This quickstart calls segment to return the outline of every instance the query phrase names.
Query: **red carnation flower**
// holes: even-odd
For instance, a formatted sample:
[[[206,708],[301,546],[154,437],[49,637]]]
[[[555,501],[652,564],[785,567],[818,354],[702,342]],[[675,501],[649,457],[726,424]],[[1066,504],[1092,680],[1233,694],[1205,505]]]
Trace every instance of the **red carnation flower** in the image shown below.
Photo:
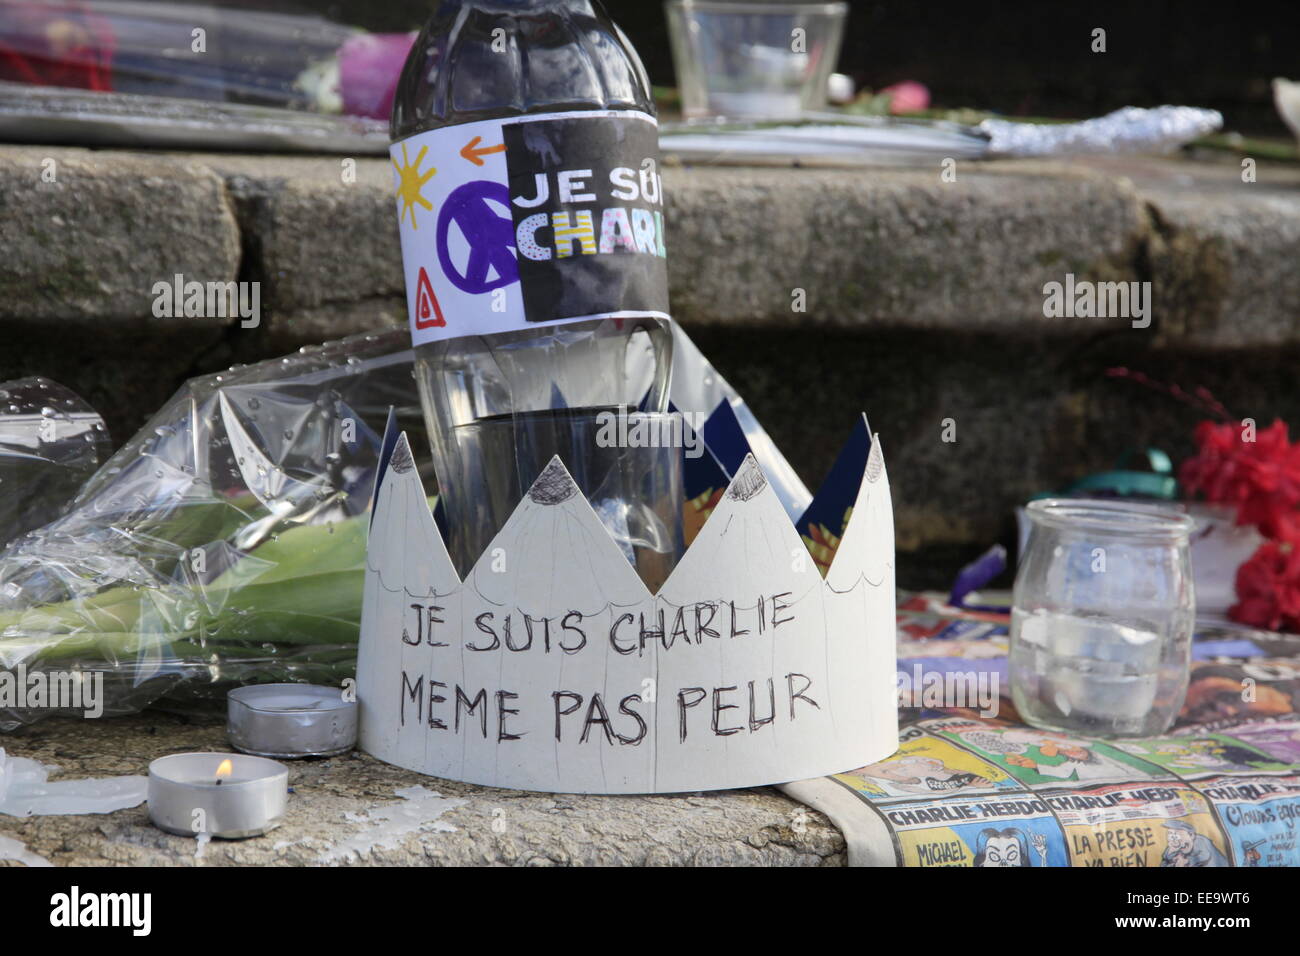
[[[1253,626],[1275,631],[1300,631],[1300,551],[1288,544],[1270,541],[1263,544],[1250,559],[1238,569],[1236,580],[1237,603],[1230,608],[1228,614],[1231,619]]]
[[[1257,526],[1266,537],[1289,541],[1300,541],[1296,536],[1300,529],[1295,513],[1300,501],[1300,443],[1291,445],[1287,424],[1276,419],[1270,426],[1251,434],[1251,430],[1233,423],[1202,422],[1196,429],[1198,453],[1184,463],[1180,471],[1180,479],[1189,493],[1202,493],[1208,501],[1237,506],[1237,524]]]

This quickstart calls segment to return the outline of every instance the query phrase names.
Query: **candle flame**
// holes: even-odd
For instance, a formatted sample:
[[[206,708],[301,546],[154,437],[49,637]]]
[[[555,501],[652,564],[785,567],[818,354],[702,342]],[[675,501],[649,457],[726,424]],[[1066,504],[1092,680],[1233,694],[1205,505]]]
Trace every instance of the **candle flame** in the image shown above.
[[[224,759],[217,768],[215,777],[219,780],[229,777],[233,771],[233,765],[231,759]]]

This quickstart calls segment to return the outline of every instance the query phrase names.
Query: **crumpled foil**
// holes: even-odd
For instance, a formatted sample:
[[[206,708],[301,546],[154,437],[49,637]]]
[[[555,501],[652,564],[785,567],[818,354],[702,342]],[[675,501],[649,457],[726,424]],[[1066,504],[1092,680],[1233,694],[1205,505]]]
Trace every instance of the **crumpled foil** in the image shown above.
[[[1006,156],[1037,156],[1092,153],[1166,152],[1221,128],[1223,120],[1219,111],[1185,106],[1162,106],[1154,108],[1125,107],[1104,116],[1075,123],[1061,124],[1036,124],[993,119],[985,120],[976,128],[990,136],[989,153]]]

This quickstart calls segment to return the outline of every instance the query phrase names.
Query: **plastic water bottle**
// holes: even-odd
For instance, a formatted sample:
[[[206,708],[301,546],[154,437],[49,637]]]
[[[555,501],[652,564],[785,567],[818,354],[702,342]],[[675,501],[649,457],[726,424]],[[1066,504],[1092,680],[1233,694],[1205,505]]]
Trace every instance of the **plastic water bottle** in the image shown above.
[[[613,414],[662,416],[666,410],[673,344],[668,316],[662,188],[658,167],[657,127],[648,78],[631,44],[598,3],[575,0],[442,0],[416,41],[397,88],[391,127],[403,256],[419,387],[443,503],[449,551],[462,576],[469,571],[553,455],[558,454],[643,579],[653,587],[665,577],[681,547],[680,454],[670,449],[612,447],[600,429]]]

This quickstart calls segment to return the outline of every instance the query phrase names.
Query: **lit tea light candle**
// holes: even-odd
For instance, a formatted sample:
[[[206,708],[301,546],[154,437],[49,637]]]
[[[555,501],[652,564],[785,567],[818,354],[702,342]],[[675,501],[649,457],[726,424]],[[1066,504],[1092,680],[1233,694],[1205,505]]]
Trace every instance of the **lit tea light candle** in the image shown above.
[[[160,829],[183,836],[206,836],[225,839],[240,839],[265,833],[279,824],[287,806],[288,770],[284,765],[272,760],[244,754],[191,753],[171,755],[157,759],[149,765],[148,800],[150,820]]]
[[[333,756],[352,750],[357,738],[357,706],[355,701],[345,700],[340,688],[292,683],[244,686],[228,693],[228,739],[234,748],[246,754],[283,759]]]

